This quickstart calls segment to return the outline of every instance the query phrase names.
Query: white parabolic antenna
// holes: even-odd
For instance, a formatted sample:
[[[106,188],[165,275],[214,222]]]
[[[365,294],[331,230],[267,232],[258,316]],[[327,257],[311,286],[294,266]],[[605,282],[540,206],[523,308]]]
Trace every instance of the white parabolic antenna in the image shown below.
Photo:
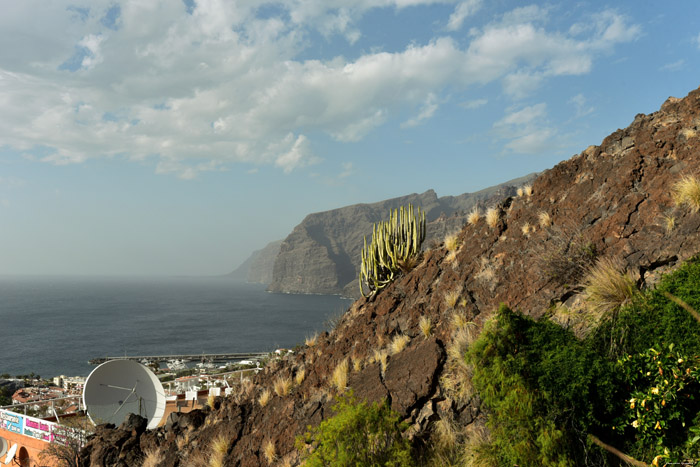
[[[100,365],[91,372],[85,383],[83,391],[83,402],[89,417],[93,424],[109,423],[120,425],[127,417],[131,413],[140,415],[148,420],[147,429],[156,428],[164,414],[166,402],[162,384],[155,374],[145,366],[137,362],[125,359],[108,361]]]
[[[18,444],[14,444],[9,450],[7,453],[6,459],[4,462],[6,465],[10,463],[13,459],[18,448]]]
[[[0,457],[6,454],[9,444],[7,440],[1,437],[0,438]]]

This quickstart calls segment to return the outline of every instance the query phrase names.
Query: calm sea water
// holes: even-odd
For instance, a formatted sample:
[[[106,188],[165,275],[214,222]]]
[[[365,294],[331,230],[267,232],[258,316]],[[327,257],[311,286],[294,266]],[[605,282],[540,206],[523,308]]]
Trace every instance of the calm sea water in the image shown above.
[[[302,343],[305,337],[323,329],[326,321],[346,310],[351,302],[336,296],[273,294],[266,292],[264,286],[237,282],[224,278],[130,278],[14,277],[0,276],[0,373],[19,374],[37,373],[45,377],[60,375],[87,375],[94,367],[86,362],[91,358],[106,356],[180,354],[269,351]]]

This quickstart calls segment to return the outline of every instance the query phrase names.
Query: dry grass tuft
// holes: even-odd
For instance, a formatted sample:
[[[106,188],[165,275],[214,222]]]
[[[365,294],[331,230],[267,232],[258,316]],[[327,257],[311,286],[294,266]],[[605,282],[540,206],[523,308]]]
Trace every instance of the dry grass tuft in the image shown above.
[[[348,360],[344,358],[337,366],[334,370],[331,377],[332,385],[336,387],[340,392],[344,392],[347,388],[348,372],[349,367]]]
[[[295,382],[297,386],[302,384],[305,379],[306,373],[305,368],[301,367],[296,373],[295,378]]]
[[[210,467],[218,467],[223,466],[223,460],[228,451],[229,445],[230,445],[229,440],[222,435],[220,435],[211,442],[211,448],[212,454],[210,458]]]
[[[422,333],[426,339],[430,337],[432,333],[432,328],[433,328],[431,319],[429,317],[425,316],[421,316],[421,317],[418,324],[420,329]]]
[[[453,420],[442,418],[436,422],[433,429],[433,434],[435,437],[435,443],[437,448],[441,451],[450,451],[456,448],[458,441],[458,432]]]
[[[176,439],[176,445],[178,449],[178,450],[182,450],[189,444],[190,438],[190,431],[187,431],[184,436],[181,436]]]
[[[305,341],[305,345],[308,347],[314,347],[317,343],[318,335],[316,334],[312,335],[314,336],[306,337]]]
[[[531,185],[529,184],[524,186],[523,187],[523,191],[525,196],[529,197],[532,195],[533,191],[533,189]]]
[[[292,385],[291,379],[287,377],[280,376],[274,381],[273,386],[275,392],[278,396],[282,397],[288,395],[291,389]]]
[[[541,211],[538,216],[540,228],[546,228],[552,225],[552,220],[550,214],[544,211]]]
[[[265,407],[270,400],[271,398],[271,392],[269,389],[265,389],[260,395],[258,398],[258,402],[261,407]]]
[[[213,394],[209,394],[207,398],[207,400],[206,404],[209,408],[213,410],[215,404],[216,398]]]
[[[534,232],[534,228],[529,222],[525,222],[521,228],[522,235],[529,236],[531,232]]]
[[[456,311],[452,313],[452,324],[453,330],[458,331],[466,328],[476,326],[472,321],[469,321],[463,313]]]
[[[694,176],[683,176],[682,179],[675,183],[672,189],[672,198],[677,206],[686,205],[690,208],[692,212],[696,212],[700,211],[700,180]]]
[[[467,218],[467,222],[471,225],[476,225],[481,217],[481,213],[479,209],[475,207],[468,215]]]
[[[145,456],[141,467],[158,467],[162,464],[163,458],[160,448],[157,449],[148,449],[144,451]]]
[[[458,266],[458,263],[454,263],[457,257],[457,251],[451,251],[453,252],[449,252],[445,258],[446,263],[451,264],[454,269]]]
[[[675,226],[675,217],[673,216],[664,216],[663,218],[663,222],[666,232],[670,232],[674,230]]]
[[[516,192],[518,197],[523,197],[524,195],[524,191],[522,187],[519,187]]]
[[[454,308],[458,301],[461,293],[461,290],[454,289],[449,291],[445,293],[444,297],[446,305],[451,309]]]
[[[381,373],[383,374],[385,373],[388,362],[388,354],[387,350],[374,350],[373,360],[379,363],[381,368]]]
[[[585,276],[583,280],[584,291],[586,300],[594,312],[600,314],[615,313],[623,306],[630,302],[638,291],[634,280],[628,272],[624,272],[617,262],[608,258],[600,258]]]
[[[353,371],[354,372],[358,372],[362,370],[363,366],[363,360],[358,356],[354,356],[356,357],[352,357]]]
[[[396,335],[390,345],[390,350],[392,355],[400,353],[407,346],[410,341],[410,337],[405,335]]]
[[[465,442],[463,446],[462,461],[462,465],[466,467],[496,467],[498,463],[489,452],[488,448],[491,442],[490,435],[486,427],[477,422],[465,427]]]
[[[264,444],[263,449],[263,454],[268,464],[272,465],[276,461],[277,457],[276,449],[274,443],[270,440]]]
[[[445,237],[444,242],[446,248],[448,252],[456,252],[459,247],[461,242],[460,241],[457,233],[451,233],[453,234],[449,234]]]
[[[490,227],[494,228],[498,223],[500,216],[498,209],[494,208],[490,208],[486,211],[485,218],[487,223]]]

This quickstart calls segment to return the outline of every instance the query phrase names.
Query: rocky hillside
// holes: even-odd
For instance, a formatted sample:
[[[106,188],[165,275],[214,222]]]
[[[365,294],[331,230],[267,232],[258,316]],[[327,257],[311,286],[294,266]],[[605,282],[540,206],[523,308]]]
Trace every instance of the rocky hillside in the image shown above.
[[[387,219],[389,210],[412,204],[425,210],[427,220],[426,245],[441,241],[446,234],[458,231],[464,226],[469,211],[476,207],[483,209],[494,205],[504,198],[515,194],[517,188],[529,182],[534,178],[533,174],[473,193],[467,193],[457,196],[438,197],[432,189],[421,194],[414,194],[369,204],[359,204],[308,215],[283,242],[275,259],[269,290],[273,292],[337,294],[358,298],[360,294],[357,282],[360,266],[360,253],[364,236],[371,236],[372,226],[375,222]]]
[[[572,311],[581,298],[576,258],[584,251],[594,251],[597,256],[613,258],[632,273],[640,287],[654,283],[661,274],[700,251],[700,213],[674,204],[669,190],[684,175],[700,175],[700,89],[682,99],[669,98],[655,114],[637,115],[629,126],[536,177],[530,195],[504,197],[498,205],[498,219],[490,226],[483,218],[461,229],[459,249],[450,257],[442,244],[425,252],[421,264],[370,300],[356,300],[334,329],[303,345],[294,354],[272,362],[250,382],[243,385],[234,397],[217,400],[214,409],[173,417],[165,428],[147,432],[133,423],[120,429],[101,427],[81,454],[81,465],[136,466],[146,453],[159,448],[160,466],[190,465],[212,458],[212,441],[221,435],[226,441],[222,455],[225,465],[298,465],[300,458],[294,446],[295,437],[331,415],[330,407],[339,390],[333,383],[333,373],[345,360],[349,364],[347,385],[361,398],[372,401],[384,399],[411,425],[408,434],[415,446],[428,445],[442,420],[466,428],[482,429],[484,416],[478,397],[453,398],[455,381],[447,378],[454,360],[454,313],[457,306],[463,318],[479,325],[502,303],[538,318],[564,301]],[[563,326],[576,328],[579,315],[554,316]],[[310,222],[306,233],[298,232],[298,237],[310,239],[324,227]],[[421,318],[429,318],[435,327],[427,339],[419,327]],[[275,394],[274,381],[290,380],[292,389]],[[406,347],[398,350],[390,345],[399,336],[407,336]],[[341,284],[345,277],[327,264],[328,275]],[[272,390],[270,400],[261,405],[260,396]]]

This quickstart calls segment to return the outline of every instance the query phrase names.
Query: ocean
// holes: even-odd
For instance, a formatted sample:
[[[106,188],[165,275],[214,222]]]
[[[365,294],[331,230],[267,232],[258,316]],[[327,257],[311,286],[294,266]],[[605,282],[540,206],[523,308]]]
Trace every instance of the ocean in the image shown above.
[[[290,348],[303,342],[305,337],[324,330],[328,320],[342,314],[352,302],[337,296],[273,294],[266,292],[264,286],[234,281],[228,278],[186,278],[40,277],[0,276],[0,374],[16,375],[34,373],[46,378],[59,375],[86,376],[95,367],[87,362],[92,358],[109,356],[257,352],[271,351],[278,348]]]

